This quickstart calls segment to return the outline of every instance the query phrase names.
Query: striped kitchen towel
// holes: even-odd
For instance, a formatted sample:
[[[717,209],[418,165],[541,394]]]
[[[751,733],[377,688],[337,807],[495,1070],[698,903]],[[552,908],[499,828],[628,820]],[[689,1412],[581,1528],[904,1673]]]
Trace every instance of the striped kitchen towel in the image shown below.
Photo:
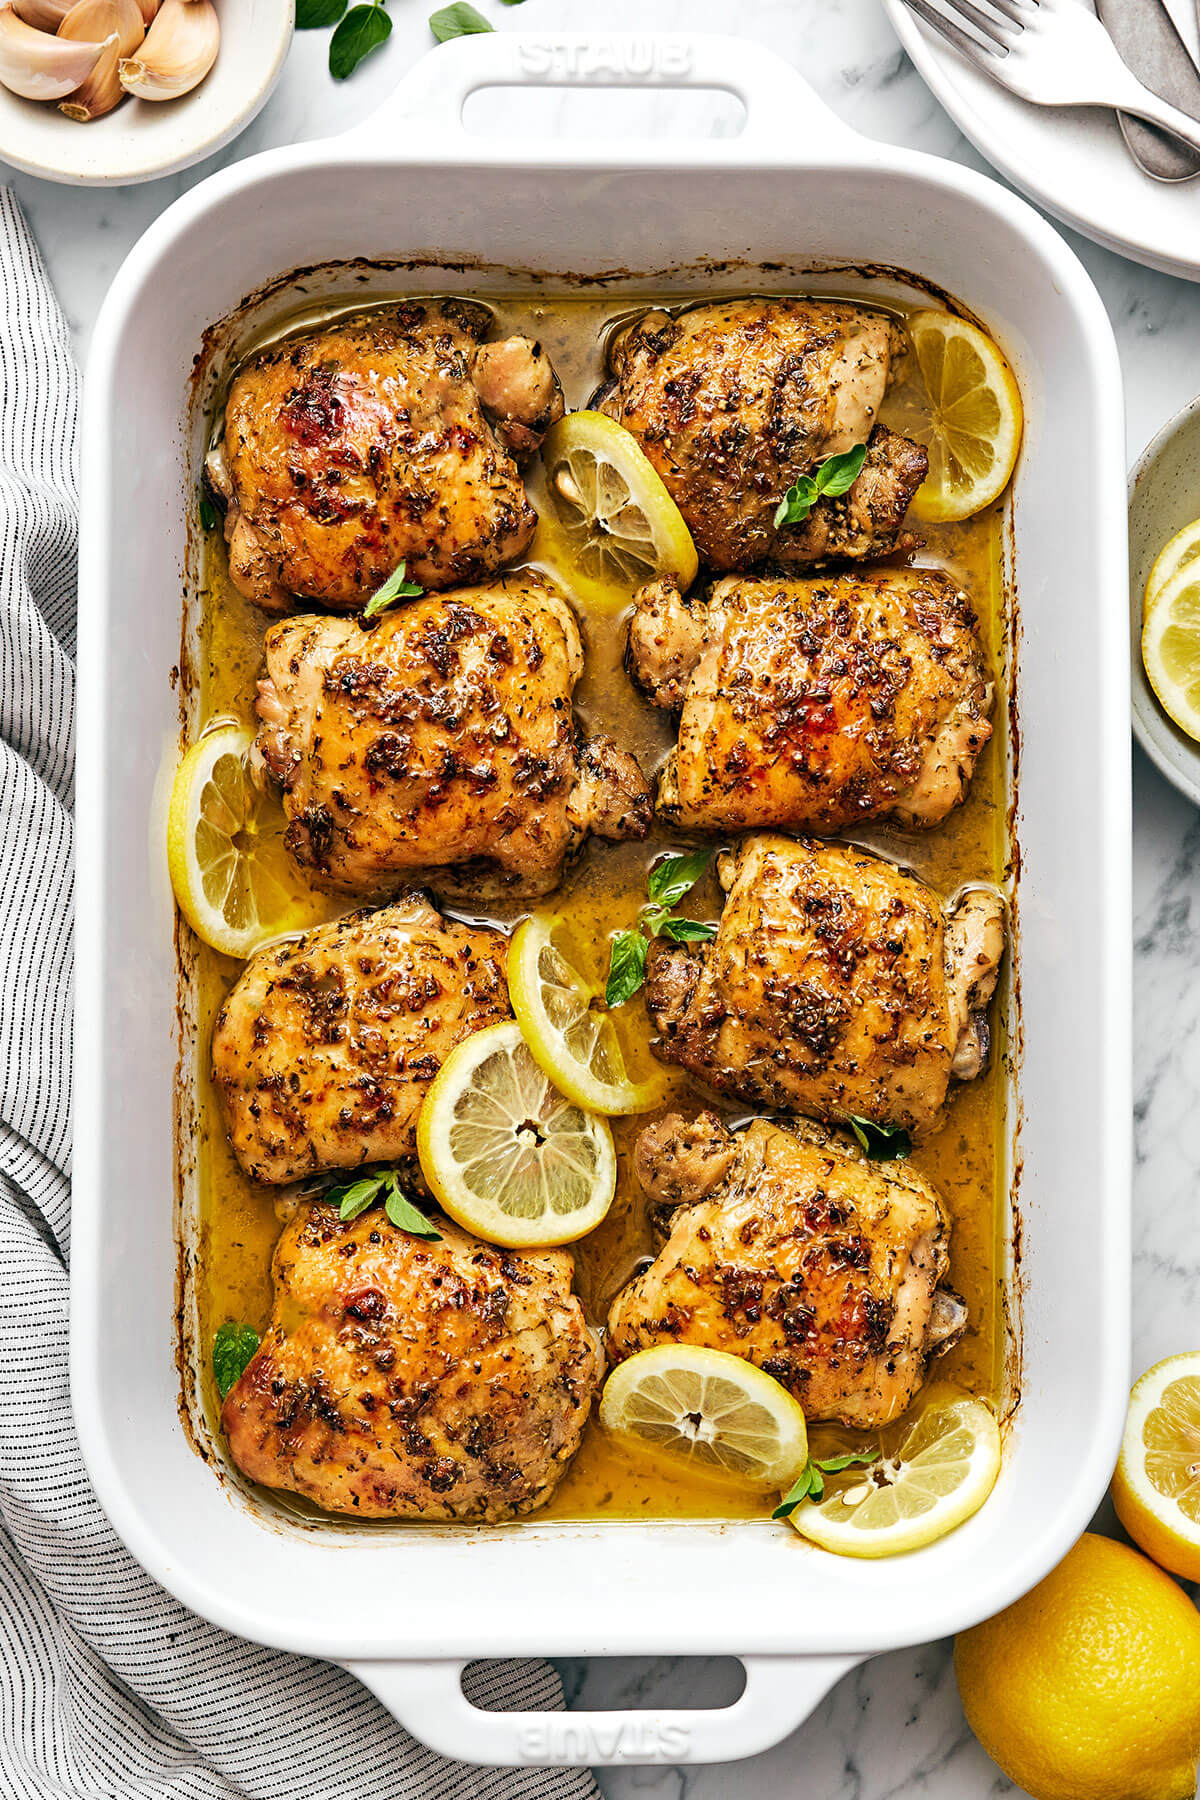
[[[417,1743],[344,1670],[233,1639],[184,1609],[150,1579],[119,1542],[90,1489],[75,1437],[68,1395],[67,1289],[70,1219],[70,1130],[73,681],[77,512],[75,458],[79,383],[63,319],[14,198],[0,188],[0,1655],[0,1792],[6,1800],[205,1800],[242,1795],[264,1800],[461,1800],[474,1795],[516,1800],[579,1800],[598,1793],[587,1771],[476,1769],[447,1761]],[[474,1671],[473,1700],[501,1708],[562,1706],[561,1689],[547,1665],[523,1661]]]

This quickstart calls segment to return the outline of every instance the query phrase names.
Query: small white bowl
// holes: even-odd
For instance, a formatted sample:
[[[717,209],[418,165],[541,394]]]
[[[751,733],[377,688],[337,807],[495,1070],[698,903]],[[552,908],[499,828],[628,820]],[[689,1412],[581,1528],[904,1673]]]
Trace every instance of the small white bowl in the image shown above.
[[[0,86],[0,160],[35,176],[76,185],[121,185],[141,182],[185,168],[217,150],[248,125],[265,103],[279,79],[294,30],[294,0],[215,0],[221,23],[221,45],[215,65],[202,83],[178,100],[157,102],[129,99],[100,120],[85,124],[70,121],[52,105],[25,100]]]
[[[1200,805],[1200,744],[1177,727],[1161,708],[1146,677],[1141,656],[1142,613],[1145,584],[1156,556],[1178,530],[1200,516],[1200,397],[1171,419],[1150,443],[1131,471],[1129,492],[1131,656],[1133,730],[1141,746],[1163,775],[1195,803]]]

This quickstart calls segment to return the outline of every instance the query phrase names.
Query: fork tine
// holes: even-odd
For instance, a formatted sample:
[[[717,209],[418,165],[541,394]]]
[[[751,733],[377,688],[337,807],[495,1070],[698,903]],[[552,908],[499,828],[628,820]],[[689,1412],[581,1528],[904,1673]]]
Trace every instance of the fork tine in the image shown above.
[[[910,10],[943,37],[969,61],[986,68],[995,61],[1001,60],[999,43],[990,38],[984,43],[966,32],[926,0],[903,0]]]
[[[972,0],[939,0],[942,7],[950,14],[970,23],[988,43],[1006,51],[1011,45],[1014,34],[1007,27],[1007,23],[986,12]],[[1015,21],[1018,31],[1023,28],[1023,22]]]
[[[1030,21],[1032,14],[1037,11],[1039,0],[1020,0],[988,0],[988,5],[1022,28]]]

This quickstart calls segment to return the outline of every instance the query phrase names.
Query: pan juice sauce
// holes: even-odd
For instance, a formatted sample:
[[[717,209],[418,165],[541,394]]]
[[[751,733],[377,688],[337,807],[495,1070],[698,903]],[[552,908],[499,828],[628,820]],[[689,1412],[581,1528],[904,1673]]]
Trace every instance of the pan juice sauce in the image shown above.
[[[988,1072],[957,1090],[939,1134],[913,1151],[912,1161],[942,1195],[952,1222],[950,1283],[968,1303],[970,1326],[958,1345],[931,1366],[931,1375],[1000,1403],[1006,1347],[1002,1287],[1007,1158],[1007,1074],[1000,999],[992,1008],[993,1044]],[[965,883],[1005,883],[1010,855],[1006,777],[1006,614],[1003,579],[1003,502],[957,526],[922,526],[918,562],[946,569],[970,594],[997,687],[992,739],[980,758],[967,798],[942,826],[923,837],[869,826],[855,840],[906,865],[946,896]],[[214,1332],[227,1318],[266,1328],[271,1308],[270,1260],[281,1226],[271,1189],[248,1180],[232,1158],[206,1052],[218,1010],[243,965],[198,944],[196,964],[199,1238],[195,1273],[206,1411],[215,1430],[220,1409],[209,1357]],[[592,1418],[575,1459],[551,1500],[530,1521],[767,1518],[774,1502],[620,1449]],[[229,584],[219,527],[203,544],[197,728],[220,715],[251,721],[267,618]],[[653,296],[593,298],[539,294],[490,297],[498,336],[520,331],[542,342],[559,373],[568,407],[585,406],[604,377],[604,341],[612,323],[662,301]],[[644,843],[605,844],[592,840],[557,892],[541,903],[569,915],[579,942],[594,946],[595,973],[603,974],[610,932],[631,926],[645,897],[646,872],[658,855],[706,841],[656,826]],[[653,774],[674,742],[673,720],[641,699],[623,669],[627,615],[581,616],[587,661],[574,706],[586,730],[609,732]],[[620,1165],[616,1199],[603,1225],[572,1248],[577,1290],[591,1323],[602,1326],[612,1296],[655,1251],[631,1163],[634,1140],[651,1116],[611,1121]],[[665,1110],[712,1107],[734,1121],[750,1116],[747,1108],[713,1101],[674,1069]],[[679,909],[700,918],[718,918],[722,897],[712,869]],[[511,928],[531,908],[517,904],[444,910]],[[649,1043],[650,1025],[636,996],[619,1016],[639,1050]],[[337,1521],[289,1493],[281,1504],[310,1520]],[[355,910],[352,899],[330,896],[328,917]],[[288,325],[289,331],[317,322],[311,314]],[[363,310],[359,302],[318,314]]]

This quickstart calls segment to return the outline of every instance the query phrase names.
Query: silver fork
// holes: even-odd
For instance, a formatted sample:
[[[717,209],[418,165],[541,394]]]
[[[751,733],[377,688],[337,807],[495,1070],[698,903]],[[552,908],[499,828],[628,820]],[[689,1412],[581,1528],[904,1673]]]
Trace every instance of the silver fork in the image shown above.
[[[911,11],[941,35],[971,63],[1018,96],[1038,105],[1105,107],[1132,114],[1161,127],[1200,151],[1200,124],[1144,86],[1122,60],[1108,32],[1093,13],[1075,0],[918,0],[904,0]]]

